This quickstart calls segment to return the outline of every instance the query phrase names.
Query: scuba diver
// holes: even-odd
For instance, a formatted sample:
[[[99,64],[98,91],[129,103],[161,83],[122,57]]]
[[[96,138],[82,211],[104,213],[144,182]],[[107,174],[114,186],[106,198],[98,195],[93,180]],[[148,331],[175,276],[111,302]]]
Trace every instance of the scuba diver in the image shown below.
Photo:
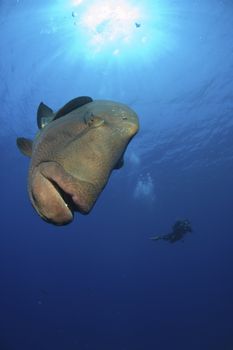
[[[160,240],[165,240],[171,242],[169,243],[174,243],[184,238],[185,234],[189,232],[191,233],[192,231],[192,229],[190,221],[186,219],[182,220],[177,220],[173,226],[172,228],[172,232],[168,234],[151,237],[150,239],[155,241]]]

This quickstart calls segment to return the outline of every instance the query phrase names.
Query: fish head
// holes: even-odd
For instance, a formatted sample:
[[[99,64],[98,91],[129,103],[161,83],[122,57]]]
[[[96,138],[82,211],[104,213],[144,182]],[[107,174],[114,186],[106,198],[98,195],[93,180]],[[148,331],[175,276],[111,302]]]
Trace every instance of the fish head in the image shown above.
[[[138,118],[135,112],[125,104],[107,100],[96,100],[86,106],[86,114],[85,119],[87,123],[91,126],[91,124],[98,126],[104,125],[110,127],[108,128],[117,133],[119,133],[119,137],[124,138],[130,139],[138,132],[139,128]]]
[[[136,113],[125,105],[111,101],[96,100],[76,109],[72,109],[66,116],[61,113],[41,129],[33,143],[29,174],[28,191],[31,202],[36,211],[45,221],[57,225],[64,225],[70,223],[74,217],[74,212],[79,212],[87,215],[93,207],[98,197],[104,188],[113,169],[124,162],[122,157],[129,142],[138,130],[138,121]]]

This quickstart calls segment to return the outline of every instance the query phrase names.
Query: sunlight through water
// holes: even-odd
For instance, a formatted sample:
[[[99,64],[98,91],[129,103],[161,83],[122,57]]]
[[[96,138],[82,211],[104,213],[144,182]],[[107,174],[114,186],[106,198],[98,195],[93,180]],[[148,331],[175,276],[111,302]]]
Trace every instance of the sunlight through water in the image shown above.
[[[105,0],[89,1],[75,0],[71,2],[74,9],[72,12],[73,23],[76,28],[77,34],[80,34],[86,38],[86,45],[92,53],[94,55],[101,53],[109,53],[114,56],[120,55],[132,49],[133,46],[138,45],[142,46],[146,44],[147,38],[143,30],[143,23],[145,26],[145,11],[143,7],[126,0],[120,0],[116,2],[115,0]]]
[[[101,48],[114,42],[118,45],[120,45],[120,41],[126,44],[131,43],[136,28],[140,28],[141,24],[140,25],[141,18],[139,9],[135,7],[131,6],[125,1],[118,1],[117,5],[112,1],[105,1],[97,2],[89,7],[82,15],[80,19],[80,23],[82,27],[86,30],[89,37],[90,42],[98,51],[102,49]],[[75,18],[76,13],[73,11],[73,15]]]
[[[128,58],[138,60],[155,52],[158,54],[162,47],[173,46],[167,41],[171,40],[169,30],[164,30],[166,23],[164,19],[164,14],[166,14],[166,6],[159,1],[153,2],[149,1],[143,2],[136,0],[69,0],[69,2],[61,1],[53,4],[53,9],[49,9],[50,15],[49,24],[50,30],[44,29],[43,34],[55,33],[59,34],[65,43],[67,54],[69,54],[71,60],[81,54],[88,60],[95,59],[115,58],[124,60]]]

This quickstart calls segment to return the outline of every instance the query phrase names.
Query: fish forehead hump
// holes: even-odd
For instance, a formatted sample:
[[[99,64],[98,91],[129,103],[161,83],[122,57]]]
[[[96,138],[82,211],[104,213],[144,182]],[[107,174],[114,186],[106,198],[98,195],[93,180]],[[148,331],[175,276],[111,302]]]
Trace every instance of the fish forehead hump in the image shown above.
[[[138,129],[138,122],[136,113],[126,106],[112,101],[99,100],[90,103],[70,113],[65,117],[51,123],[41,140],[43,145],[50,144],[50,157],[63,166],[65,170],[75,176],[91,180],[95,179],[97,172],[100,178],[107,176],[124,152],[127,145]],[[100,118],[104,123],[98,123],[96,127],[88,124],[89,118]]]
[[[106,122],[120,123],[123,121],[127,121],[134,124],[138,127],[138,119],[137,115],[131,108],[124,104],[108,100],[96,100],[91,102],[72,111],[61,118],[55,120],[46,127],[41,133],[46,130],[53,129],[62,125],[63,127],[67,125],[69,128],[70,126],[74,127],[74,123],[76,123],[75,131],[77,132],[78,130],[82,131],[82,129],[86,126],[87,118],[92,115],[102,117]]]
[[[112,101],[106,100],[97,100],[74,110],[63,117],[56,120],[47,125],[40,133],[38,138],[35,141],[34,148],[38,148],[37,146],[42,143],[53,152],[63,146],[69,140],[83,136],[83,133],[89,131],[93,126],[88,122],[92,117],[102,119],[104,124],[112,127],[112,131],[118,130],[123,137],[123,135],[130,140],[137,132],[139,127],[137,114],[130,108],[126,105]],[[99,122],[97,125],[103,126]]]
[[[74,122],[78,124],[76,124],[75,131],[79,126],[81,130],[88,121],[92,117],[98,118],[96,117],[102,118],[105,123],[110,124],[117,126],[126,127],[130,125],[134,125],[136,129],[134,133],[138,131],[139,124],[137,115],[131,108],[124,104],[108,100],[96,100],[76,109],[71,112],[64,117],[60,119],[60,123],[64,126]]]
[[[92,112],[97,115],[100,114],[104,116],[110,120],[115,121],[121,122],[123,120],[127,120],[130,122],[135,123],[138,127],[138,120],[137,115],[131,108],[124,104],[108,100],[96,100],[85,106],[87,111]]]

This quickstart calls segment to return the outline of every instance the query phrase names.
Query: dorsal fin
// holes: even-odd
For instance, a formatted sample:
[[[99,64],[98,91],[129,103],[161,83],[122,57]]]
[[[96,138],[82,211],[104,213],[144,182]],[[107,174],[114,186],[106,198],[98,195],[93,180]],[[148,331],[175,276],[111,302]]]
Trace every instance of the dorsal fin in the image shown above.
[[[86,96],[81,96],[76,98],[75,98],[70,101],[66,104],[60,109],[59,109],[54,118],[54,120],[59,118],[82,106],[89,103],[93,101],[94,100],[90,97]]]
[[[43,128],[54,119],[54,115],[55,115],[52,109],[50,108],[42,102],[41,102],[38,108],[37,113],[37,124],[39,129],[41,129]]]
[[[31,157],[32,153],[32,144],[33,144],[32,140],[21,137],[17,138],[16,142],[18,147],[22,154],[26,156]]]

